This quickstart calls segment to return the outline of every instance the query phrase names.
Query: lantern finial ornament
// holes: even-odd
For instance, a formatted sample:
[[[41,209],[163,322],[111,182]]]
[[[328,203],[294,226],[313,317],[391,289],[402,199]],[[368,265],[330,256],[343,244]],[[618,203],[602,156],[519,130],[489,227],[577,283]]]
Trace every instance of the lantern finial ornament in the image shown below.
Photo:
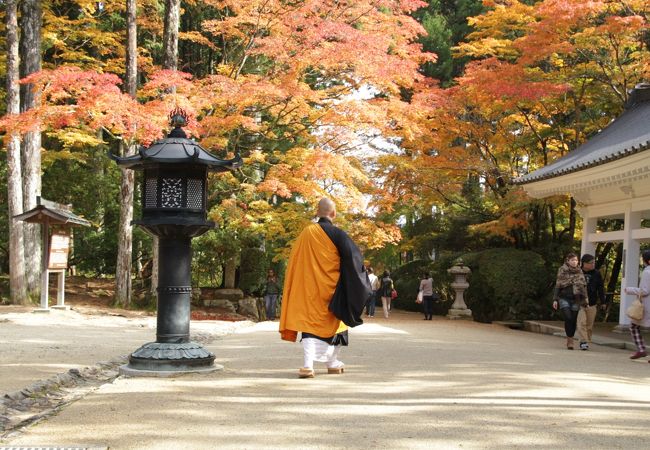
[[[169,115],[170,123],[174,128],[178,128],[183,127],[188,125],[189,121],[189,116],[187,112],[177,106],[175,109],[171,111]]]
[[[189,115],[182,109],[177,107],[169,113],[170,126],[174,127],[169,134],[168,137],[173,138],[188,138],[182,127],[187,126],[189,122]]]

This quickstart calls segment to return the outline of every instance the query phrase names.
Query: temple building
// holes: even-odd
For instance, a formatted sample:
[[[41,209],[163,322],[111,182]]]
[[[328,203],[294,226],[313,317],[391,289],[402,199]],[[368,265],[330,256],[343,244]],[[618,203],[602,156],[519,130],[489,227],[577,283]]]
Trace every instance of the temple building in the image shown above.
[[[575,150],[549,165],[515,180],[533,198],[543,198],[556,195],[571,195],[578,204],[578,211],[583,220],[581,254],[589,253],[595,254],[596,244],[606,242],[623,242],[623,260],[619,328],[627,328],[630,322],[624,313],[634,296],[623,294],[625,286],[638,286],[640,267],[640,243],[650,242],[650,228],[642,227],[642,221],[650,219],[650,84],[644,83],[636,86],[631,92],[623,113],[600,132]],[[617,219],[623,221],[623,229],[618,231],[598,230],[599,219]]]

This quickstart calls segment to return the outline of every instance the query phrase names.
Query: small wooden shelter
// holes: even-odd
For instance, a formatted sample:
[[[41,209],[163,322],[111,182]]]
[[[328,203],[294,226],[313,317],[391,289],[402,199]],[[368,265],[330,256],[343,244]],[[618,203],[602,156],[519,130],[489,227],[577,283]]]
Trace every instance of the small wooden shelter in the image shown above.
[[[52,308],[65,309],[65,276],[71,235],[69,230],[73,226],[91,226],[90,222],[74,214],[69,206],[46,200],[38,196],[37,201],[37,206],[31,210],[13,217],[14,219],[31,223],[40,223],[42,227],[42,246],[43,250],[42,257],[41,290],[41,307],[37,312],[49,312],[48,288],[49,284],[49,273],[53,272],[58,274],[57,305]],[[56,231],[50,234],[50,227],[56,227]]]
[[[650,84],[644,83],[636,86],[631,92],[624,112],[596,135],[575,150],[551,164],[516,180],[531,197],[540,198],[569,193],[579,203],[578,211],[583,219],[581,254],[594,252],[597,244],[601,242],[623,242],[623,262],[621,290],[621,312],[618,327],[627,328],[630,322],[624,313],[634,296],[623,294],[625,286],[638,286],[641,243],[650,242],[650,228],[642,227],[642,221],[650,218]],[[624,228],[619,231],[602,231],[598,229],[598,220],[607,218],[623,220]]]

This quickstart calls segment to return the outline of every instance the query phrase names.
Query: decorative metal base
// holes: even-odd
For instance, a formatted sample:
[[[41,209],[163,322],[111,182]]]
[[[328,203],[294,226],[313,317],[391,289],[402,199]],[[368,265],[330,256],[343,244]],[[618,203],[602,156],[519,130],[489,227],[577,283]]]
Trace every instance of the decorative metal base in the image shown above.
[[[167,371],[175,372],[194,371],[198,371],[204,369],[209,369],[214,366],[215,355],[205,349],[199,344],[195,342],[177,343],[165,343],[151,342],[144,345],[130,355],[129,360],[128,368],[137,370],[162,372]]]
[[[123,365],[119,367],[119,375],[126,377],[144,377],[167,378],[175,377],[193,373],[202,374],[210,373],[224,370],[224,366],[215,364],[206,368],[200,368],[180,370],[168,370],[164,371],[156,370],[142,370],[130,368],[129,365]]]

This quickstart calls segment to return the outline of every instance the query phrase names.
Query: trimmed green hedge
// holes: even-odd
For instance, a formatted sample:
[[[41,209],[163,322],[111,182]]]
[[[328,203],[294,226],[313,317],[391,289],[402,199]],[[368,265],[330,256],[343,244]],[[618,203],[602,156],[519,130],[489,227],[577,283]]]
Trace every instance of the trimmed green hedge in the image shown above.
[[[471,310],[475,321],[486,322],[510,320],[553,319],[553,311],[550,307],[552,294],[553,278],[548,272],[542,257],[535,252],[512,249],[499,248],[463,255],[463,261],[472,271],[469,280],[470,285],[465,294],[466,303]]]
[[[550,307],[554,274],[549,273],[542,257],[536,252],[505,248],[497,248],[474,253],[445,255],[435,262],[420,260],[414,261],[398,268],[391,274],[398,292],[398,298],[393,302],[396,308],[411,311],[422,311],[422,306],[414,303],[422,274],[430,272],[434,282],[434,289],[440,296],[440,300],[434,303],[434,315],[446,315],[455,298],[455,293],[451,287],[453,276],[446,271],[460,258],[472,271],[468,278],[470,286],[464,294],[465,301],[476,321],[485,322],[513,320],[548,320],[557,319]]]

